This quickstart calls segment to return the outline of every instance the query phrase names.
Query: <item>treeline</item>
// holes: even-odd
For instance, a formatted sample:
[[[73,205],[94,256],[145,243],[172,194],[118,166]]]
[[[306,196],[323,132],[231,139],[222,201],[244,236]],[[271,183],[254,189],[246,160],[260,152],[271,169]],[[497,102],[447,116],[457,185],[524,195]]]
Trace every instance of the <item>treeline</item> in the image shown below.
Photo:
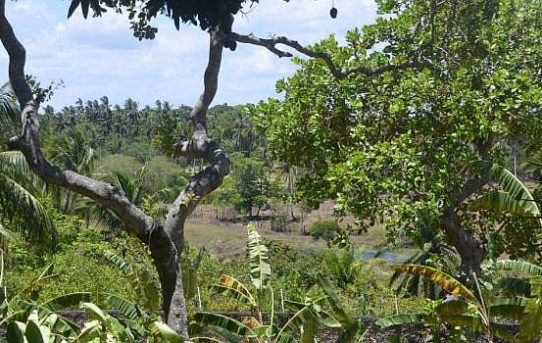
[[[80,99],[73,105],[65,107],[58,111],[50,106],[44,108],[42,116],[42,138],[49,157],[59,165],[83,173],[100,177],[121,187],[137,205],[144,206],[153,214],[163,213],[191,176],[205,167],[204,161],[198,160],[188,161],[183,158],[173,157],[171,149],[176,140],[187,138],[192,133],[191,108],[187,106],[174,107],[166,101],[156,101],[154,105],[141,106],[134,100],[128,99],[121,105],[112,105],[105,96],[97,100],[84,101]],[[232,161],[232,172],[219,189],[203,201],[221,208],[230,207],[239,215],[251,218],[258,216],[273,203],[278,204],[290,219],[295,219],[291,203],[295,180],[299,173],[287,164],[274,163],[265,137],[256,132],[249,112],[243,105],[233,106],[225,104],[212,107],[209,111],[208,120],[209,135],[226,150]],[[98,214],[85,213],[86,217],[109,223],[113,227],[121,224],[114,215],[101,208]],[[68,211],[72,210],[74,200],[69,198],[61,207]],[[89,208],[94,207],[90,202],[86,202]]]

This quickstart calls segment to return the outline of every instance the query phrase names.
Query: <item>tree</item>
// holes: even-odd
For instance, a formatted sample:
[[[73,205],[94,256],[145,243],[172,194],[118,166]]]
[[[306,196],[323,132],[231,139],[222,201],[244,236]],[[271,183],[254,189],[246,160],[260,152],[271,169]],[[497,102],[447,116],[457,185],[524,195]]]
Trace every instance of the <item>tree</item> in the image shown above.
[[[216,93],[223,48],[236,49],[236,37],[231,32],[233,17],[248,0],[211,1],[203,2],[163,0],[129,1],[72,0],[68,12],[70,17],[80,5],[85,18],[91,9],[96,16],[110,8],[120,13],[124,9],[130,18],[135,37],[141,38],[153,38],[157,30],[150,25],[150,21],[158,15],[164,13],[172,19],[176,27],[180,27],[180,21],[193,23],[208,31],[210,40],[209,59],[204,78],[204,90],[191,112],[192,132],[190,137],[173,142],[171,149],[174,155],[183,157],[189,160],[202,159],[209,165],[192,177],[171,206],[164,224],[147,214],[130,201],[126,194],[112,184],[94,179],[77,172],[54,165],[44,156],[39,137],[38,109],[41,97],[34,96],[25,76],[26,53],[5,15],[5,0],[0,0],[0,39],[9,57],[9,78],[20,107],[22,128],[19,136],[11,138],[8,144],[11,149],[22,151],[32,172],[49,184],[58,186],[87,197],[115,213],[129,232],[136,236],[149,247],[160,278],[163,301],[163,315],[168,324],[176,331],[188,337],[188,322],[182,284],[182,273],[178,264],[183,245],[184,222],[203,197],[219,187],[230,168],[230,162],[226,154],[219,144],[207,136],[207,110]],[[87,107],[98,116],[99,105],[96,101]],[[107,118],[105,127],[110,131],[112,118]],[[69,117],[68,127],[74,123],[74,117]],[[76,109],[68,108],[68,114],[74,114]]]
[[[159,275],[163,300],[163,315],[168,324],[177,332],[188,338],[186,309],[182,285],[182,272],[178,264],[184,241],[184,222],[203,197],[219,187],[230,169],[230,160],[219,144],[207,135],[207,110],[216,93],[218,77],[224,47],[235,50],[237,43],[260,45],[280,57],[292,57],[292,53],[281,50],[275,46],[279,43],[290,47],[310,57],[323,60],[335,77],[342,78],[355,74],[380,74],[389,70],[417,67],[424,64],[417,61],[401,62],[372,70],[361,68],[343,69],[343,65],[336,65],[331,56],[318,47],[311,49],[285,37],[263,39],[250,35],[244,35],[232,31],[233,17],[241,8],[243,4],[251,3],[256,0],[222,0],[200,1],[174,0],[113,0],[109,1],[95,0],[72,0],[68,12],[71,16],[80,5],[85,18],[90,11],[96,16],[109,9],[128,14],[135,36],[140,39],[153,38],[157,31],[151,24],[151,20],[162,14],[169,16],[178,29],[181,21],[194,23],[207,31],[210,39],[208,64],[205,72],[203,92],[191,111],[192,132],[189,137],[172,142],[171,152],[188,160],[201,159],[207,163],[206,167],[191,178],[170,207],[166,220],[163,224],[136,206],[117,186],[54,165],[44,157],[40,143],[38,113],[40,97],[34,97],[25,76],[26,51],[18,40],[5,14],[5,0],[0,0],[0,39],[9,56],[9,77],[20,106],[22,127],[20,135],[10,139],[9,148],[23,152],[32,172],[48,183],[62,187],[89,198],[115,213],[124,224],[125,228],[149,247]],[[104,128],[110,131],[113,118],[106,118]],[[100,107],[97,102],[88,107],[94,112]],[[314,169],[308,167],[307,176]],[[77,109],[68,109],[69,114]],[[167,106],[163,103],[164,112]]]
[[[169,325],[176,331],[188,337],[188,326],[185,302],[182,285],[182,273],[178,264],[183,245],[183,235],[184,221],[197,205],[201,198],[218,187],[229,172],[230,161],[219,145],[207,136],[206,125],[206,110],[216,94],[218,77],[225,35],[231,29],[230,11],[238,11],[242,2],[230,2],[226,8],[215,2],[209,7],[200,8],[202,3],[196,2],[196,9],[179,9],[180,1],[173,6],[174,21],[178,27],[179,19],[186,21],[197,16],[201,26],[210,31],[209,61],[204,78],[204,91],[192,111],[193,135],[189,140],[175,143],[175,153],[189,159],[202,158],[208,162],[209,166],[191,178],[170,208],[165,224],[161,224],[157,219],[152,218],[131,202],[123,192],[113,185],[52,164],[44,157],[39,138],[39,125],[37,113],[40,102],[34,96],[26,79],[24,70],[26,55],[24,47],[18,40],[5,14],[5,0],[0,2],[0,38],[9,56],[9,78],[21,109],[22,131],[20,135],[9,140],[9,148],[23,152],[31,171],[48,183],[59,186],[88,197],[115,213],[125,225],[126,229],[147,245],[151,251],[160,279],[163,298],[163,315]],[[85,17],[88,12],[89,1],[73,1],[69,9],[70,15],[81,3]],[[99,1],[91,1],[92,8],[100,14]],[[155,15],[165,7],[164,3],[157,5]],[[158,2],[150,0],[148,6],[156,6]],[[114,4],[119,7],[127,2]],[[144,7],[145,11],[155,7]],[[220,23],[225,18],[230,19]]]
[[[269,181],[269,176],[270,172],[261,161],[240,156],[234,160],[232,176],[234,188],[237,195],[234,201],[234,205],[237,211],[244,214],[248,214],[249,218],[253,218],[253,208],[257,207],[257,212],[256,216],[259,216],[262,207],[267,204],[269,199],[272,195],[272,185]]]
[[[318,202],[327,197],[337,198],[337,211],[354,213],[362,224],[376,220],[384,222],[391,240],[414,234],[420,218],[432,218],[445,233],[447,241],[456,248],[462,260],[461,271],[465,277],[480,272],[480,265],[487,253],[487,236],[492,235],[499,241],[512,240],[528,256],[540,255],[540,246],[535,234],[541,225],[531,219],[527,225],[517,217],[468,209],[469,203],[490,188],[498,188],[489,171],[472,169],[473,160],[484,160],[503,165],[508,153],[508,145],[511,141],[536,142],[542,133],[542,99],[541,78],[540,19],[537,1],[406,1],[384,0],[379,2],[381,16],[374,25],[347,33],[347,44],[342,46],[332,37],[315,46],[312,51],[298,50],[315,59],[296,60],[300,69],[290,78],[278,82],[277,87],[284,95],[283,100],[270,100],[253,109],[275,155],[285,162],[305,168],[310,174],[298,182],[298,192]],[[283,39],[260,41],[269,48],[280,42],[297,48],[296,43]],[[500,230],[496,224],[509,222]]]

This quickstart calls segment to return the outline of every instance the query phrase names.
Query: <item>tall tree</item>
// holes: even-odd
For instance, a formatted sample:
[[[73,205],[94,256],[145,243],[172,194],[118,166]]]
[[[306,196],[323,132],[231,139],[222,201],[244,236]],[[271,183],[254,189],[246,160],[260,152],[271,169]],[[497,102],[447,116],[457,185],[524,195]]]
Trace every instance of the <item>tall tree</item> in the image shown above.
[[[239,34],[232,31],[233,17],[244,5],[258,0],[216,0],[206,1],[172,0],[110,0],[72,0],[68,12],[70,16],[80,6],[86,18],[90,10],[96,16],[109,9],[128,14],[135,36],[141,39],[154,37],[157,31],[150,22],[159,15],[164,14],[170,17],[178,29],[181,21],[194,23],[207,31],[209,38],[209,58],[204,77],[204,90],[191,111],[192,131],[190,138],[175,141],[171,149],[173,154],[190,160],[203,159],[208,166],[192,177],[171,206],[164,224],[149,215],[132,203],[126,194],[112,184],[96,180],[72,170],[62,168],[53,164],[45,158],[40,144],[38,114],[39,100],[34,97],[25,77],[26,51],[17,38],[5,14],[5,0],[0,0],[0,39],[9,56],[9,77],[20,106],[22,127],[20,135],[10,139],[8,146],[23,153],[32,171],[46,182],[85,196],[114,212],[124,224],[125,228],[149,247],[159,275],[163,297],[163,315],[168,324],[176,331],[187,337],[187,316],[182,284],[182,273],[178,263],[184,240],[184,222],[203,197],[219,187],[230,168],[230,160],[218,143],[207,135],[207,111],[217,91],[218,77],[224,47],[235,50],[238,42],[263,46],[280,57],[291,57],[292,53],[277,49],[276,44],[283,44],[311,57],[323,60],[334,76],[341,78],[357,73],[369,74],[383,72],[390,69],[401,69],[420,66],[419,61],[410,61],[381,68],[375,71],[364,68],[342,69],[321,48],[311,49],[285,37],[263,39],[250,35]],[[162,103],[163,112],[168,111],[168,103]],[[99,111],[97,102],[88,107]]]
[[[280,159],[311,171],[299,184],[300,193],[317,201],[329,196],[337,198],[338,211],[354,213],[360,220],[383,220],[391,238],[415,234],[418,220],[429,216],[434,219],[461,256],[464,277],[480,271],[480,265],[487,253],[487,237],[492,234],[499,243],[510,239],[526,256],[540,256],[540,242],[536,235],[540,228],[538,222],[504,218],[499,214],[479,213],[469,208],[470,201],[496,185],[489,170],[472,168],[472,163],[478,159],[503,164],[507,157],[509,143],[513,141],[539,142],[542,131],[542,74],[541,21],[539,1],[485,0],[461,1],[434,1],[380,0],[381,15],[376,24],[347,33],[347,45],[341,46],[333,37],[324,41],[305,53],[320,60],[298,60],[299,70],[290,78],[278,83],[278,89],[284,93],[284,100],[271,100],[256,109],[261,127],[266,130],[271,148]],[[276,39],[263,41],[270,48],[283,41],[296,48],[295,43]],[[512,225],[495,226],[504,222]]]

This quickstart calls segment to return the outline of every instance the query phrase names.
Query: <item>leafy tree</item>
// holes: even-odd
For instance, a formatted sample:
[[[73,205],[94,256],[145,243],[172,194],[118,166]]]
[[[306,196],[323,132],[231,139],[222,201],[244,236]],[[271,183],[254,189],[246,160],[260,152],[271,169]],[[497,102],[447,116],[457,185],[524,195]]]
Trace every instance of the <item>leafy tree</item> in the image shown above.
[[[284,37],[261,39],[252,35],[238,34],[232,30],[234,16],[243,5],[252,4],[251,0],[206,1],[164,0],[127,1],[121,0],[104,1],[98,0],[72,0],[68,10],[69,17],[80,7],[85,18],[91,10],[95,17],[110,9],[120,13],[127,13],[135,36],[139,38],[153,38],[157,31],[150,22],[159,15],[169,16],[178,29],[181,22],[190,22],[206,30],[209,37],[209,59],[204,78],[203,92],[190,112],[191,129],[188,136],[172,140],[168,150],[174,155],[190,161],[202,160],[201,170],[191,177],[170,207],[165,222],[151,216],[132,203],[125,194],[113,185],[52,164],[43,153],[40,141],[38,110],[42,96],[35,98],[25,77],[26,53],[24,47],[18,40],[5,13],[5,0],[0,0],[0,39],[9,56],[10,70],[10,80],[21,110],[21,134],[10,139],[9,148],[23,152],[32,172],[48,183],[62,187],[87,197],[114,212],[128,231],[147,245],[151,251],[161,282],[163,317],[173,330],[188,338],[188,324],[182,284],[182,274],[178,261],[183,249],[185,220],[204,197],[219,187],[230,170],[230,161],[222,146],[208,135],[207,111],[218,89],[218,78],[224,46],[234,51],[238,42],[262,46],[281,57],[291,57],[292,53],[281,51],[274,46],[278,43],[283,43],[314,58],[323,58],[338,71],[328,57]],[[88,104],[89,115],[103,118],[101,130],[116,133],[119,137],[116,148],[123,147],[123,137],[128,131],[128,127],[118,121],[111,115],[113,111],[120,112],[119,108],[109,110],[107,99],[103,99],[101,105],[98,101]],[[76,107],[67,108],[65,126],[75,125],[77,119],[75,115],[83,106],[80,101]],[[127,113],[133,113],[133,102],[126,106]],[[134,123],[141,119],[132,115]],[[163,110],[167,106],[160,104]]]
[[[331,248],[331,243],[341,230],[341,228],[337,221],[333,219],[329,219],[327,220],[321,220],[316,222],[312,224],[309,230],[310,231],[310,235],[314,237],[314,239],[319,239],[321,238],[326,241],[327,246]]]
[[[252,109],[261,129],[266,132],[271,151],[284,162],[305,168],[308,172],[296,185],[299,195],[317,202],[329,197],[336,198],[339,213],[354,213],[362,226],[374,220],[385,223],[390,241],[415,234],[418,220],[423,217],[432,217],[445,232],[447,241],[456,248],[462,260],[461,271],[466,277],[480,272],[480,265],[487,253],[487,234],[511,239],[522,247],[523,254],[534,256],[539,249],[533,223],[526,224],[516,217],[505,219],[510,223],[497,232],[494,227],[504,219],[497,214],[485,212],[480,216],[468,205],[475,195],[484,193],[486,189],[498,187],[488,171],[471,168],[473,160],[482,160],[504,165],[511,142],[536,143],[542,132],[540,111],[542,103],[541,74],[540,21],[537,1],[407,1],[383,0],[378,2],[381,15],[376,24],[348,32],[346,45],[341,45],[332,37],[318,44],[310,51],[298,50],[309,56],[321,58],[305,60],[295,59],[300,68],[292,77],[278,82],[277,89],[285,95],[282,100],[272,99]],[[268,44],[283,42],[278,38]],[[294,48],[294,42],[284,41]]]
[[[252,158],[241,157],[234,160],[232,176],[235,191],[238,196],[234,199],[233,203],[236,209],[242,213],[248,214],[250,218],[253,216],[253,207],[257,208],[256,216],[258,216],[263,206],[267,204],[269,199],[272,195],[272,185],[270,181],[270,171],[262,162]]]

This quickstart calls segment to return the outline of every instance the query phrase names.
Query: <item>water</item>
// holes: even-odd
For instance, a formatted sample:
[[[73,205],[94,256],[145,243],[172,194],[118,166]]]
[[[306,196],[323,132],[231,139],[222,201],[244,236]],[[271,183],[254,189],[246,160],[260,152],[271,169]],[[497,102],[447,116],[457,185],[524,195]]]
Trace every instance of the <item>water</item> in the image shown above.
[[[390,263],[401,263],[407,260],[409,256],[404,255],[396,253],[384,251],[376,252],[378,251],[365,251],[360,253],[356,253],[356,258],[362,260],[368,260],[376,258],[383,259]],[[305,255],[309,255],[315,253],[320,252],[324,249],[316,248],[300,248],[299,251]]]
[[[394,263],[399,263],[403,262],[408,259],[408,256],[390,252],[386,252],[365,251],[356,255],[357,259],[368,260],[375,258],[378,258],[386,260],[387,262]]]

